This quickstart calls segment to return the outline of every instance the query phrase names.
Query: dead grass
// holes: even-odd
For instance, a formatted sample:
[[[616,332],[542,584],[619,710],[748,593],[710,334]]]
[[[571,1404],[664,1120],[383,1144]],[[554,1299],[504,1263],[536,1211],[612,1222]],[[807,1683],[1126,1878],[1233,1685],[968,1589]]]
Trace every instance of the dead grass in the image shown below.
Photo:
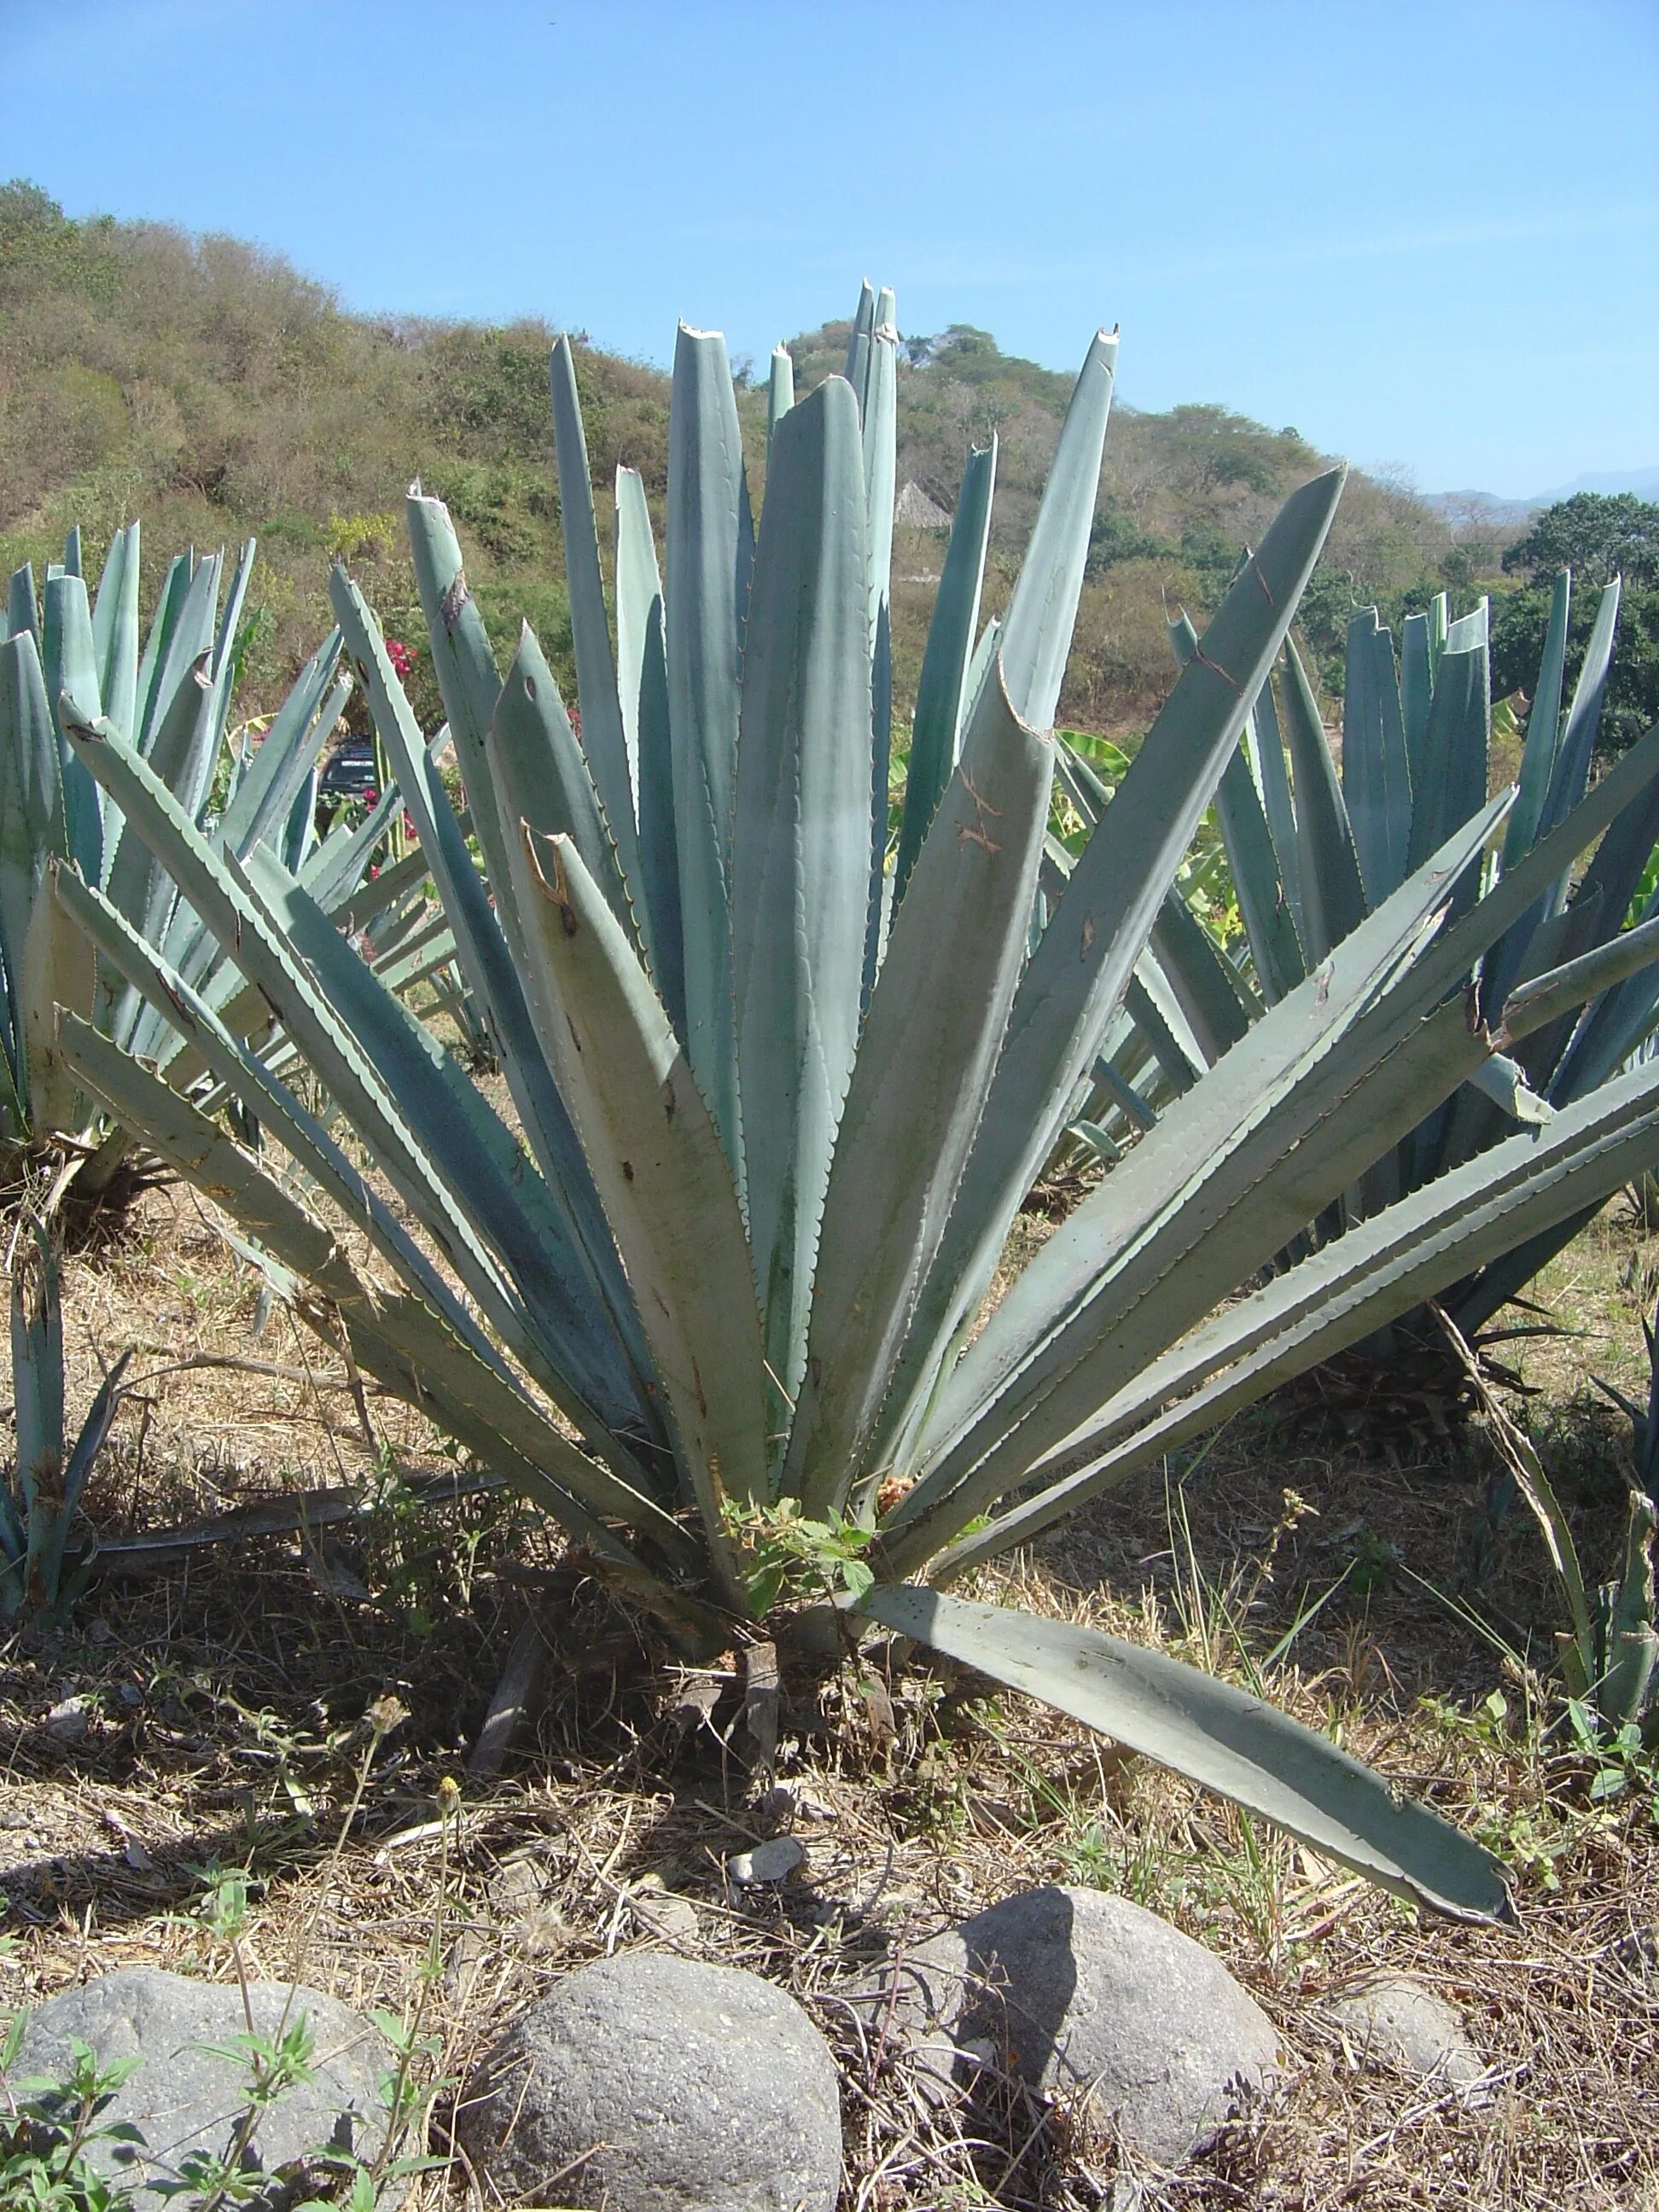
[[[100,1582],[70,1635],[0,1650],[1,2013],[120,1964],[163,1964],[223,1977],[231,1960],[196,1916],[210,1861],[252,1870],[247,1967],[398,2012],[440,2037],[443,2078],[461,2081],[502,2021],[576,1962],[642,1944],[750,1966],[796,1990],[836,2045],[846,2085],[847,2208],[1105,2207],[1139,2178],[1147,2207],[1659,2207],[1659,1826],[1644,1795],[1593,1804],[1585,1765],[1554,1734],[1543,1677],[1558,1608],[1539,1543],[1478,1430],[1462,1444],[1252,1416],[1096,1511],[995,1579],[1028,1603],[1167,1643],[1267,1691],[1494,1843],[1515,1867],[1521,1925],[1510,1933],[1419,1924],[1402,1907],[1073,1724],[948,1668],[787,1683],[779,1769],[796,1798],[781,1810],[746,1765],[734,1696],[688,1733],[653,1654],[591,1584],[546,1595],[559,1555],[529,1516],[496,1497],[411,1513],[397,1479],[442,1467],[439,1438],[404,1407],[353,1393],[337,1364],[278,1315],[253,1339],[254,1289],[188,1194],[172,1185],[140,1198],[119,1240],[67,1263],[73,1419],[127,1342],[143,1383],[88,1503],[104,1533],[215,1514],[251,1498],[347,1480],[380,1500],[354,1523],[307,1545],[289,1535],[204,1551],[159,1573]],[[878,1956],[1024,1883],[1098,1881],[1157,1909],[1215,1948],[1263,2003],[1283,2033],[1290,2084],[1181,2175],[1143,2174],[1066,2112],[931,2110],[835,1994]],[[1611,1561],[1628,1437],[1587,1380],[1592,1368],[1634,1393],[1644,1379],[1638,1319],[1659,1253],[1615,1207],[1545,1278],[1540,1300],[1588,1334],[1508,1347],[1537,1396],[1528,1416],[1592,1565]],[[1465,2103],[1360,2065],[1321,2011],[1328,1993],[1380,1965],[1419,1975],[1461,2008],[1490,2071]],[[440,1817],[514,1633],[534,1605],[553,1650],[545,1712],[508,1777]],[[726,1858],[782,1823],[801,1836],[807,1863],[782,1889],[734,1888]],[[458,2166],[417,2184],[416,2209],[459,2208],[471,2185]],[[367,1715],[389,1692],[408,1714],[382,1741]],[[226,1358],[264,1362],[270,1374],[179,1363]]]

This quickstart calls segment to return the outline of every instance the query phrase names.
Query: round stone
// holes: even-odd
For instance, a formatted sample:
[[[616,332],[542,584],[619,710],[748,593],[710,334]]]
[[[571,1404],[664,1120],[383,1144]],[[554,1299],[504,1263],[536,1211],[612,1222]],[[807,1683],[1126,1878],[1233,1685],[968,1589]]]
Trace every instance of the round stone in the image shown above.
[[[661,1953],[641,1952],[593,1963],[570,1975],[507,2032],[488,2056],[458,2116],[457,2134],[491,2195],[509,2203],[604,2208],[618,2212],[833,2212],[840,2191],[842,2152],[837,2072],[824,2039],[793,1998],[754,1974]]]
[[[1279,2072],[1279,2037],[1267,2015],[1216,1957],[1167,1923],[1126,1899],[1095,1889],[1048,1886],[1011,1896],[891,1961],[854,2000],[873,2027],[887,2021],[902,2035],[935,2094],[969,2085],[983,2065],[1012,2074],[1040,2094],[1082,2095],[1094,2117],[1149,2157],[1171,2166],[1214,2138],[1221,2125]]]
[[[1486,2069],[1466,2034],[1460,2015],[1443,1999],[1411,1977],[1377,1976],[1328,1999],[1325,2008],[1361,2061],[1380,2064],[1400,2073],[1462,2091],[1480,2081]]]

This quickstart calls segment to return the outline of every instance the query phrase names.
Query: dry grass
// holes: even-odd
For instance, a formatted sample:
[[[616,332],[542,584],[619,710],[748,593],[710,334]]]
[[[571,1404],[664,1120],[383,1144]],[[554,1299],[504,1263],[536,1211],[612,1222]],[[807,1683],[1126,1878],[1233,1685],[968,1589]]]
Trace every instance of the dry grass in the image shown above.
[[[419,2019],[440,2040],[441,2076],[460,2081],[502,2021],[577,1962],[654,1943],[757,1968],[796,1990],[836,2045],[846,2080],[847,2208],[1102,2207],[1136,2168],[1068,2114],[1005,2106],[933,2112],[835,1994],[881,1954],[1028,1881],[1103,1882],[1162,1911],[1224,1957],[1281,2028],[1290,2085],[1179,2176],[1143,2175],[1147,2207],[1659,2207],[1659,1826],[1644,1794],[1595,1805],[1585,1765],[1553,1733],[1542,1676],[1557,1605],[1534,1530],[1478,1431],[1462,1443],[1259,1413],[1094,1513],[996,1580],[1037,1607],[1152,1637],[1267,1689],[1497,1844],[1516,1869],[1518,1931],[1436,1927],[1076,1725],[946,1668],[787,1683],[780,1767],[798,1802],[778,1813],[746,1765],[735,1695],[689,1732],[674,1717],[678,1683],[591,1585],[548,1594],[558,1553],[528,1516],[494,1498],[411,1514],[396,1478],[441,1466],[437,1437],[403,1407],[353,1395],[337,1365],[280,1316],[252,1339],[253,1289],[187,1193],[169,1186],[143,1197],[121,1236],[67,1267],[75,1413],[128,1341],[150,1346],[91,1508],[104,1531],[199,1516],[272,1492],[349,1480],[380,1501],[348,1528],[307,1547],[291,1536],[204,1551],[160,1573],[98,1583],[71,1635],[0,1650],[1,2013],[120,1964],[164,1964],[222,1977],[230,1958],[196,1917],[210,1861],[252,1869],[246,1965]],[[1641,1380],[1638,1314],[1659,1253],[1615,1207],[1546,1278],[1542,1298],[1589,1334],[1509,1347],[1538,1395],[1529,1418],[1592,1564],[1611,1560],[1626,1437],[1586,1379]],[[1461,2008],[1490,2071],[1465,2103],[1359,2064],[1321,2012],[1329,1991],[1382,1964],[1423,1977]],[[440,1819],[440,1784],[465,1764],[508,1641],[532,1605],[553,1649],[545,1712],[508,1776]],[[783,1889],[732,1888],[725,1860],[783,1821],[805,1843],[806,1867]],[[459,2166],[417,2183],[417,2207],[460,2207],[471,2185]],[[367,1715],[389,1692],[408,1716],[380,1739]],[[275,1373],[178,1364],[198,1358],[259,1360]]]

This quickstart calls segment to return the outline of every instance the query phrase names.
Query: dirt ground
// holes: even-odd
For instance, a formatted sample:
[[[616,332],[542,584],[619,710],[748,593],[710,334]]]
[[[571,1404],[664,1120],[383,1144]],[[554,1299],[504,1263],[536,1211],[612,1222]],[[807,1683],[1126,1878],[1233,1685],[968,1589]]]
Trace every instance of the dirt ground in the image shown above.
[[[982,1584],[1170,1647],[1254,1683],[1492,1843],[1513,1869],[1519,1924],[1498,1931],[1432,1923],[1077,1725],[942,1665],[786,1683],[778,1760],[806,1863],[783,1887],[738,1889],[725,1862],[772,1830],[730,1685],[706,1717],[596,1587],[561,1573],[560,1548],[524,1507],[489,1491],[416,1506],[409,1486],[459,1475],[417,1416],[354,1388],[324,1348],[279,1310],[256,1335],[257,1286],[188,1191],[166,1184],[65,1270],[73,1419],[118,1351],[137,1342],[134,1390],[87,1505],[107,1548],[70,1633],[0,1648],[0,2016],[117,1965],[162,1963],[224,1978],[234,1960],[203,1921],[204,1868],[246,1867],[253,1885],[242,1964],[396,2013],[429,2039],[434,2145],[448,2100],[503,2021],[575,1963],[642,1944],[755,1966],[801,1996],[843,2062],[848,2212],[930,2207],[1279,2207],[1659,2208],[1659,1810],[1650,1768],[1603,1797],[1546,1680],[1559,1606],[1535,1528],[1480,1425],[1461,1432],[1434,1392],[1302,1394],[1242,1419]],[[1068,2112],[1028,2110],[1016,2094],[953,2114],[931,2109],[835,1996],[871,1960],[1027,1882],[1098,1882],[1152,1906],[1217,1951],[1268,2011],[1284,2038],[1287,2083],[1180,2174],[1149,2173]],[[1524,1413],[1591,1566],[1613,1566],[1630,1436],[1589,1376],[1646,1391],[1638,1316],[1652,1307],[1659,1249],[1620,1200],[1537,1286],[1545,1312],[1576,1333],[1501,1347],[1533,1391]],[[1321,2012],[1328,1994],[1382,1965],[1420,1976],[1458,2006],[1489,2071],[1464,2100],[1363,2064]],[[533,1616],[549,1648],[544,1711],[497,1778],[469,1778],[472,1745],[514,1636]],[[150,1532],[345,1483],[361,1500],[349,1521],[143,1557],[119,1547]],[[475,2185],[458,2160],[415,2183],[416,2212],[459,2212]]]

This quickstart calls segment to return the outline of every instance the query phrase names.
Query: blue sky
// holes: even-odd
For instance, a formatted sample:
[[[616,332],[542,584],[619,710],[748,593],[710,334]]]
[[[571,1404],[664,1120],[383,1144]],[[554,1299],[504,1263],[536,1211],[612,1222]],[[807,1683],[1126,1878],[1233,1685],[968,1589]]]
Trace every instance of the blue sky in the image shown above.
[[[1659,6],[1655,0],[0,0],[0,172],[33,178],[68,207],[234,232],[281,251],[353,307],[498,319],[533,312],[628,353],[665,362],[677,317],[726,331],[733,349],[763,358],[775,339],[849,310],[864,273],[896,285],[905,331],[978,323],[1011,350],[1070,368],[1098,323],[1121,322],[1121,396],[1143,406],[1216,399],[1364,463],[1399,465],[1422,487],[1528,495],[1589,471],[1659,466]]]

